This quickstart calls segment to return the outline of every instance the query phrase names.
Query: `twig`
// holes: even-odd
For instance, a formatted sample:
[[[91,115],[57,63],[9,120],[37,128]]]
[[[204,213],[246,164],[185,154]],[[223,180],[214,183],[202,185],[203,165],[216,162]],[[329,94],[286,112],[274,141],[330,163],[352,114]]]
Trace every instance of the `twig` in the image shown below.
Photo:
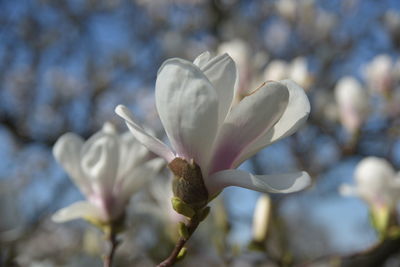
[[[157,267],[168,267],[173,265],[177,260],[180,252],[195,230],[196,230],[200,222],[199,220],[193,219],[189,221],[190,222],[186,225],[189,234],[187,238],[181,237],[180,238],[177,243],[175,247],[171,253],[169,257],[159,264]]]
[[[109,242],[110,246],[110,248],[107,254],[105,255],[104,260],[104,267],[112,267],[112,263],[115,253],[116,250],[120,242],[117,239],[116,234],[113,230],[111,233],[107,235],[107,241]]]

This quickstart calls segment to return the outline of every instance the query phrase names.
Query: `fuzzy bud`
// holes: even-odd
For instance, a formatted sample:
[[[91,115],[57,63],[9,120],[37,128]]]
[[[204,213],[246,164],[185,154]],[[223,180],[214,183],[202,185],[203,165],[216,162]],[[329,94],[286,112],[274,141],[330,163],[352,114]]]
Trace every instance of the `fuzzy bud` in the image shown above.
[[[181,158],[175,158],[168,165],[174,175],[173,182],[173,188],[174,196],[178,198],[188,205],[196,211],[201,209],[205,207],[208,202],[209,198],[208,192],[205,186],[202,175],[200,167],[196,163],[187,161]]]

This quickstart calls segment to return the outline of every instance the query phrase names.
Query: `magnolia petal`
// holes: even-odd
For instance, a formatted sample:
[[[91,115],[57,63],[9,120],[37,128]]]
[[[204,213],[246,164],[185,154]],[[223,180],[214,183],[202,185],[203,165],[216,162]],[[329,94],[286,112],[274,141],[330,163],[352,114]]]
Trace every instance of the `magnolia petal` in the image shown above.
[[[172,161],[175,157],[175,156],[171,149],[157,138],[153,136],[148,133],[141,127],[139,125],[136,121],[133,115],[129,110],[129,109],[122,105],[118,105],[115,110],[116,114],[123,118],[130,131],[134,135],[136,139],[154,153],[163,158],[168,162]]]
[[[307,187],[311,184],[311,177],[305,172],[299,172],[282,174],[268,175],[253,175],[247,172],[240,170],[225,170],[213,174],[209,178],[204,181],[211,196],[212,196],[220,192],[224,188],[230,186],[237,186],[261,192],[278,193],[290,193],[299,191]]]
[[[91,220],[96,220],[94,221],[102,220],[101,212],[98,207],[89,202],[85,201],[82,201],[74,203],[73,204],[58,211],[52,216],[52,220],[59,223],[81,218],[83,219],[87,218]]]
[[[119,191],[114,193],[120,198],[126,201],[128,201],[132,195],[140,189],[147,182],[151,181],[161,169],[165,165],[165,161],[159,158],[155,158],[144,163],[140,166],[136,166],[129,175],[123,178],[118,186],[120,186]]]
[[[232,108],[220,130],[217,141],[214,146],[215,150],[212,162],[211,173],[225,169],[233,168],[233,164],[242,151],[261,135],[272,127],[281,117],[287,106],[289,94],[287,88],[282,84],[275,82],[269,82],[252,94],[246,97]]]
[[[86,141],[81,151],[81,167],[83,172],[91,181],[93,189],[97,192],[103,194],[106,196],[110,193],[117,175],[119,160],[119,144],[118,135],[114,133],[108,133],[101,130]]]
[[[80,167],[80,156],[81,150],[83,146],[83,142],[82,138],[75,134],[71,133],[66,133],[59,138],[55,144],[53,148],[53,154],[56,159],[62,166],[70,176],[73,181],[83,194],[88,195],[91,193],[90,183],[85,177]]]
[[[132,170],[139,166],[148,160],[151,156],[149,150],[135,139],[131,132],[128,131],[120,135],[119,142],[119,158],[120,158],[117,177],[116,183],[121,179],[123,179],[132,172]]]
[[[196,58],[192,63],[200,68],[204,67],[209,61],[211,57],[211,56],[210,52],[206,51],[205,51]]]
[[[234,166],[239,166],[244,161],[255,154],[261,149],[275,142],[296,132],[306,121],[310,112],[310,104],[307,96],[304,90],[291,80],[279,81],[288,88],[289,96],[287,107],[280,119],[271,129],[261,136],[253,143],[245,149],[235,162]]]
[[[156,83],[156,104],[159,115],[170,141],[179,156],[189,160],[194,159],[201,167],[208,163],[211,146],[216,135],[218,119],[218,97],[211,83],[198,67],[187,61],[179,59],[169,59],[161,67],[159,71]]]
[[[207,77],[214,87],[217,93],[219,102],[219,108],[218,115],[220,123],[224,121],[232,102],[237,73],[235,64],[231,57],[227,54],[224,54],[214,58],[201,68],[203,72]]]

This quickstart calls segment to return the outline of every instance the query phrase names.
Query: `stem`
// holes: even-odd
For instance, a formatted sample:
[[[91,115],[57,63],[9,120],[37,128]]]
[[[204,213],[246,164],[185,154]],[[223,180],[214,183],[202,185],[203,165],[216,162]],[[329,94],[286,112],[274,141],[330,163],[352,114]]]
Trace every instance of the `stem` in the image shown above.
[[[116,250],[120,242],[118,241],[116,237],[116,233],[113,231],[107,235],[107,241],[109,242],[110,246],[108,253],[105,255],[104,260],[104,267],[112,267],[112,263],[115,253]]]
[[[200,222],[199,220],[193,218],[188,222],[187,227],[189,234],[188,238],[186,240],[184,237],[180,237],[175,247],[167,259],[166,259],[158,265],[156,266],[159,267],[168,267],[173,265],[177,260],[179,253],[189,239],[193,233],[197,228]]]

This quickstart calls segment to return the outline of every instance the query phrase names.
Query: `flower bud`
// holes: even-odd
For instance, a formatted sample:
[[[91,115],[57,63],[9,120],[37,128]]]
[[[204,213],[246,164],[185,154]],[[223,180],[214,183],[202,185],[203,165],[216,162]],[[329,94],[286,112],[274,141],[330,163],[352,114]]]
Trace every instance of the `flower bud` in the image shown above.
[[[270,197],[266,194],[264,194],[258,199],[254,213],[253,220],[253,240],[257,242],[262,242],[266,239],[269,226],[269,223],[271,211],[271,201]]]
[[[174,175],[173,182],[173,188],[174,196],[178,198],[191,207],[196,211],[202,209],[208,202],[208,192],[205,186],[202,175],[200,167],[196,163],[192,162],[190,163],[185,160],[181,158],[174,158],[168,165]]]

